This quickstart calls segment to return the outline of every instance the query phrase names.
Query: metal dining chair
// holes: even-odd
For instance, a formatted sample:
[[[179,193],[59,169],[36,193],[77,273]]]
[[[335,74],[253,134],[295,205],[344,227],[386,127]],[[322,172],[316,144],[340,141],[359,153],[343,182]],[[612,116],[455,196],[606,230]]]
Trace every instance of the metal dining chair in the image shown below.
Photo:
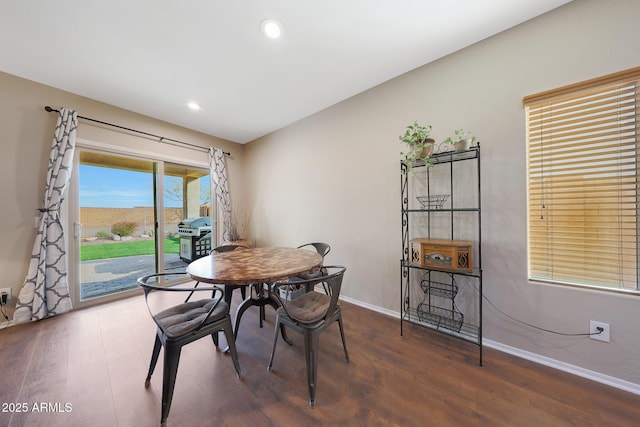
[[[350,360],[347,350],[340,306],[338,302],[343,278],[346,268],[342,266],[328,266],[324,268],[325,274],[314,278],[297,281],[294,285],[291,281],[276,282],[274,286],[275,294],[281,305],[276,314],[275,330],[272,351],[267,368],[271,372],[281,324],[301,333],[304,337],[304,341],[308,388],[310,407],[315,407],[319,345],[319,335],[334,322],[338,323],[347,364]],[[314,285],[321,282],[326,283],[329,295],[313,291]],[[298,286],[308,291],[294,299],[289,296]]]
[[[181,285],[170,287],[161,285],[169,276],[186,277],[186,273],[157,273],[138,278],[137,282],[144,292],[145,302],[153,320],[157,326],[156,336],[148,373],[144,386],[148,388],[161,350],[164,346],[164,356],[161,417],[161,426],[165,426],[171,405],[181,351],[183,346],[206,336],[211,336],[216,347],[218,346],[218,332],[223,330],[238,378],[242,375],[238,359],[229,311],[229,306],[223,299],[223,291],[217,287],[185,287]],[[212,292],[212,297],[174,305],[161,309],[155,307],[162,305],[166,307],[169,294],[179,292],[187,292],[191,294],[201,291]],[[150,295],[155,292],[168,294],[156,299]]]
[[[295,278],[290,280],[295,281],[310,279],[318,277],[324,274],[325,272],[322,266],[324,262],[325,256],[330,252],[331,248],[329,244],[321,242],[314,242],[312,243],[308,243],[298,246],[299,249],[304,248],[312,247],[316,250],[318,254],[322,256],[322,264],[320,265],[320,269],[315,272],[306,274]],[[324,289],[326,294],[329,294],[326,284],[322,283]]]

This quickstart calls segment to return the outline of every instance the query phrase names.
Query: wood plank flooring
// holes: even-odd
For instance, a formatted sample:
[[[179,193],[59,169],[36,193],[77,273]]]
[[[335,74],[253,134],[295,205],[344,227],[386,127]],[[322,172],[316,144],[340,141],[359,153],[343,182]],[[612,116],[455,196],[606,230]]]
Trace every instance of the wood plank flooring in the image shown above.
[[[327,330],[321,338],[316,409],[310,409],[308,402],[302,337],[290,331],[293,347],[279,340],[272,372],[266,370],[273,334],[274,311],[267,307],[265,328],[258,328],[258,309],[252,308],[245,313],[237,342],[243,377],[236,379],[230,357],[214,349],[211,340],[203,339],[183,348],[168,426],[181,426],[485,426],[636,426],[640,424],[640,396],[635,395],[486,348],[483,367],[478,366],[478,346],[414,326],[406,326],[403,338],[399,333],[399,320],[343,302],[346,339],[352,363],[345,363],[337,325]],[[159,425],[162,378],[160,360],[150,388],[143,387],[156,331],[140,296],[33,323],[0,330],[0,426],[155,426]]]

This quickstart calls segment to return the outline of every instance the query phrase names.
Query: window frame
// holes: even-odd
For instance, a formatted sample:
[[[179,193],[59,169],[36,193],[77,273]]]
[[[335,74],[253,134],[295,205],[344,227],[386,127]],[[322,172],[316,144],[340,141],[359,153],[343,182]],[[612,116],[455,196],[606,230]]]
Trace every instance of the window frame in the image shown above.
[[[640,280],[638,272],[640,271],[640,225],[638,219],[640,192],[640,149],[639,145],[640,125],[640,66],[616,73],[542,92],[524,97],[523,104],[525,111],[527,163],[527,261],[528,268],[527,275],[529,281],[571,286],[611,292],[618,292],[635,295],[640,295]],[[633,252],[634,261],[618,261],[618,265],[632,265],[635,261],[635,268],[633,273],[620,274],[620,283],[626,283],[623,277],[633,277],[632,286],[628,287],[621,285],[616,286],[603,283],[590,283],[585,279],[576,279],[577,274],[570,280],[564,280],[560,277],[554,277],[553,267],[547,268],[552,272],[546,277],[540,273],[545,267],[539,270],[538,263],[533,267],[537,271],[532,274],[532,264],[540,262],[542,255],[531,253],[543,247],[545,243],[532,243],[532,234],[534,239],[546,234],[548,240],[552,240],[556,229],[568,230],[568,226],[557,227],[553,224],[547,228],[554,231],[535,232],[533,213],[535,206],[544,206],[544,203],[534,204],[536,196],[532,194],[532,187],[536,191],[540,191],[540,198],[544,198],[548,194],[557,194],[558,187],[554,188],[554,172],[531,171],[536,167],[536,162],[544,162],[545,154],[532,154],[532,150],[544,151],[557,144],[559,137],[554,141],[553,136],[549,137],[553,132],[561,127],[563,119],[550,120],[546,125],[540,125],[543,108],[550,106],[556,106],[567,105],[568,100],[577,100],[579,106],[581,102],[589,103],[583,100],[588,98],[585,94],[610,88],[616,88],[625,86],[634,85],[634,97],[631,103],[632,109],[625,112],[632,111],[633,118],[631,122],[625,118],[625,126],[618,124],[618,129],[631,126],[632,130],[626,140],[627,148],[633,146],[632,160],[627,160],[626,166],[632,165],[635,182],[632,191],[635,202],[634,209],[627,207],[623,209],[624,202],[618,201],[618,211],[633,212],[634,224],[635,242],[628,246],[635,246],[632,250],[627,248],[623,249]],[[624,163],[620,161],[612,166],[610,176],[605,179],[611,183],[623,175]],[[585,129],[590,119],[588,113],[578,113],[579,124],[574,125],[575,133],[587,133]],[[625,231],[619,231],[618,240],[620,246],[625,245]],[[551,253],[558,250],[559,242],[546,243],[551,249]],[[591,191],[573,190],[584,198],[591,195]],[[615,191],[622,194],[623,184],[618,184]],[[554,158],[551,154],[548,160],[558,162],[559,154]],[[551,185],[541,183],[542,179],[551,179]],[[536,135],[539,139],[537,147],[533,148],[536,144],[532,135]],[[574,182],[587,179],[583,177],[573,178]],[[600,154],[600,157],[616,157],[608,154]],[[578,265],[590,265],[584,259]],[[589,160],[582,161],[586,155],[579,160],[580,164],[589,162]],[[566,202],[566,196],[555,197],[562,200]],[[557,259],[562,259],[566,255],[558,255]],[[549,135],[545,134],[544,128],[548,128]],[[622,110],[617,107],[616,111],[618,115]],[[582,229],[583,234],[587,228],[586,224]],[[536,112],[537,116],[531,114],[532,110]],[[538,121],[536,124],[533,117],[537,117]],[[568,153],[573,153],[572,149],[568,149]],[[619,259],[623,259],[626,255],[621,255]],[[597,241],[600,237],[589,240]],[[615,123],[614,119],[608,120]],[[599,160],[602,164],[605,160]],[[583,211],[588,210],[584,206]],[[577,248],[581,244],[575,244]],[[621,201],[626,196],[622,196]]]

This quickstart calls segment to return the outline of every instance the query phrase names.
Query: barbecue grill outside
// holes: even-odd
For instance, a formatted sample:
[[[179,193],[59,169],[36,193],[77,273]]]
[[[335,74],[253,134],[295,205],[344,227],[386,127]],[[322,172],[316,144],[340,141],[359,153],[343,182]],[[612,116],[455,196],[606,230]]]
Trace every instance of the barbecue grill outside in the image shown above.
[[[211,252],[212,247],[211,240],[211,221],[210,217],[201,217],[197,218],[187,218],[178,223],[177,232],[180,237],[180,257],[184,262],[189,262],[207,255]]]

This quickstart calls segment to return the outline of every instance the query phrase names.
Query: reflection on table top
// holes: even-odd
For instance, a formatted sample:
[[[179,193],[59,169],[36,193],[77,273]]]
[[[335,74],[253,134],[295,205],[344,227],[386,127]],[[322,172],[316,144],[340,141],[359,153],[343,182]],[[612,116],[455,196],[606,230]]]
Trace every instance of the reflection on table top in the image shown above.
[[[204,257],[194,261],[187,266],[186,272],[192,279],[207,283],[223,284],[246,285],[258,283],[270,283],[318,270],[323,258],[315,252],[305,249],[278,247],[260,248],[238,249]]]

